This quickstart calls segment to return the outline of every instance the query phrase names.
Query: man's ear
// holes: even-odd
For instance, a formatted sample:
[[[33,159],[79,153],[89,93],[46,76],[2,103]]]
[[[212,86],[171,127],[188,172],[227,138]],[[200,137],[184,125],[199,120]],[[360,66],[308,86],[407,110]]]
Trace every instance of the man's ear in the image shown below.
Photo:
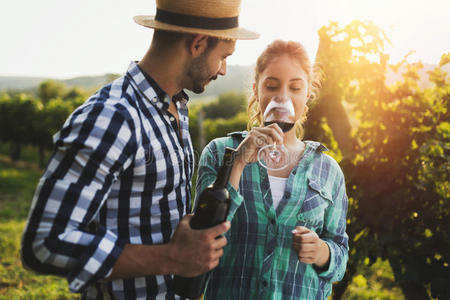
[[[207,48],[208,36],[206,35],[195,35],[195,37],[188,43],[189,51],[193,57],[197,57],[203,53],[206,49]]]

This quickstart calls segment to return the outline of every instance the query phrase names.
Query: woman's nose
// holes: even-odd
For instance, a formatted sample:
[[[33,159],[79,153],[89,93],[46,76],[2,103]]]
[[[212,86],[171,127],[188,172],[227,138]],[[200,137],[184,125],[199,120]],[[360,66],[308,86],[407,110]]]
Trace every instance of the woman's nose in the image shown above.
[[[288,101],[291,101],[290,97],[288,96],[286,92],[282,90],[283,91],[279,91],[281,92],[276,96],[275,101],[280,103],[284,103]]]

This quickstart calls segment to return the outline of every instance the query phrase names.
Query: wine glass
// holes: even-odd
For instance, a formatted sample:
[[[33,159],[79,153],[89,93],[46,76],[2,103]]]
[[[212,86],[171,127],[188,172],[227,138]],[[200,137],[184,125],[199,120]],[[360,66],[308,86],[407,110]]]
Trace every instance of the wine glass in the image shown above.
[[[288,132],[294,127],[295,121],[295,113],[292,100],[289,98],[274,96],[269,103],[266,108],[263,115],[263,122],[265,126],[275,123],[281,128],[283,132]],[[269,170],[273,170],[274,171],[284,169],[289,163],[289,153],[283,144],[277,144],[276,142],[273,144],[264,146],[260,148],[257,155],[258,163],[263,167]]]

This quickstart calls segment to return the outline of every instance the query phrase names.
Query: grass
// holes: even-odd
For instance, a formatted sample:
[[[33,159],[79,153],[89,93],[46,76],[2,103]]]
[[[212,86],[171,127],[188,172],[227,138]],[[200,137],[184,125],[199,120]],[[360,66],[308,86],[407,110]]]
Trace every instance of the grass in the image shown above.
[[[23,268],[20,261],[19,251],[21,234],[25,225],[24,221],[12,220],[0,223],[0,253],[2,258],[0,265],[0,299],[74,299],[79,298],[77,295],[70,293],[65,280],[54,276],[46,276],[38,275]]]
[[[21,237],[34,191],[42,172],[35,164],[27,162],[12,163],[6,156],[0,154],[0,273],[0,299],[79,299],[78,295],[69,292],[65,279],[53,276],[38,275],[23,268],[19,254]]]
[[[19,166],[18,164],[12,164],[5,156],[0,156],[0,220],[4,221],[9,220],[26,220],[27,214],[35,188],[42,172],[37,167],[31,164],[23,163]]]

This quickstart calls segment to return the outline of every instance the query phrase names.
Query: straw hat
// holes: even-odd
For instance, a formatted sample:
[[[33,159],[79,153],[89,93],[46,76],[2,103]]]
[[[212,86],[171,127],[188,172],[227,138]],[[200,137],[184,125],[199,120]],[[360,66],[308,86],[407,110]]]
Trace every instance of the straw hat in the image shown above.
[[[239,27],[238,20],[240,4],[241,0],[156,0],[157,11],[155,16],[135,16],[134,21],[139,24],[146,27],[162,30],[196,34],[202,34],[227,39],[245,39],[249,40],[258,38],[259,34],[243,28]]]

